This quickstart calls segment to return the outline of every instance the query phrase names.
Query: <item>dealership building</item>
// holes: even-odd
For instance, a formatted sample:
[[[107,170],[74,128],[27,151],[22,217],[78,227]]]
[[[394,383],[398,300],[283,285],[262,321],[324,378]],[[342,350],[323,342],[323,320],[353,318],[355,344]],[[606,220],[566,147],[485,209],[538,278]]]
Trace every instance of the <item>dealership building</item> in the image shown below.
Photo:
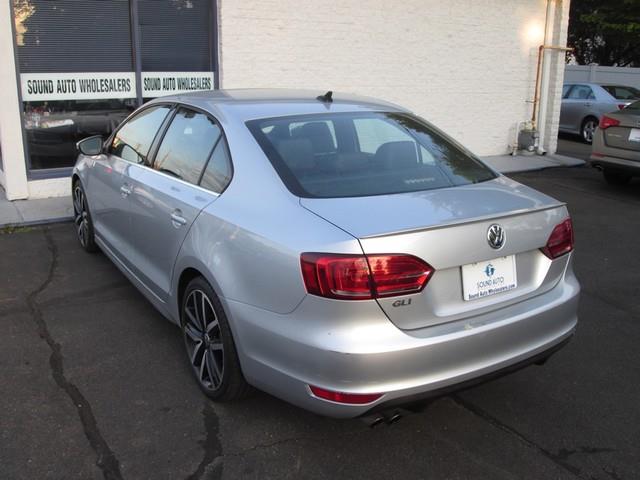
[[[530,119],[537,98],[537,126],[542,151],[555,153],[564,66],[564,51],[546,49],[539,67],[539,45],[566,46],[569,0],[405,0],[401,2],[370,0],[4,0],[0,3],[0,182],[8,200],[70,195],[69,177],[76,157],[75,142],[96,133],[106,137],[121,120],[144,101],[168,94],[211,89],[278,87],[329,90],[369,95],[402,104],[447,132],[482,157],[510,153],[519,128]]]

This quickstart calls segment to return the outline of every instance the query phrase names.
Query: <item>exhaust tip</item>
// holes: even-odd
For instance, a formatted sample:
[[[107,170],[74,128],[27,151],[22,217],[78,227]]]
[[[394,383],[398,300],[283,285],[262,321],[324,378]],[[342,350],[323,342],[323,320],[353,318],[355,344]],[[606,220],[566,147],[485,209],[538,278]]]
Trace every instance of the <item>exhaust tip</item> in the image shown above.
[[[398,412],[394,412],[394,413],[388,416],[387,416],[385,420],[388,425],[391,425],[398,422],[402,417],[402,415]]]
[[[374,428],[384,423],[385,422],[385,418],[381,415],[374,417],[369,423],[369,427],[372,428]]]

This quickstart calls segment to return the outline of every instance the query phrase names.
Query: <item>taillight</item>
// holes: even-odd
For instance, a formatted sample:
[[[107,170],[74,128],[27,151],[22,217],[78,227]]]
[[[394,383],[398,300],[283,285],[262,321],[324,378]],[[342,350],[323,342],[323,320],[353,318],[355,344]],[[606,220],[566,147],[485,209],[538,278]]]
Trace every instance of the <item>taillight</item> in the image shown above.
[[[355,300],[362,300],[416,293],[422,290],[434,272],[433,268],[425,262],[416,257],[408,255],[385,254],[369,255],[353,255],[310,253],[302,253],[301,258],[301,265],[304,282],[308,293],[329,298]]]
[[[574,237],[571,219],[567,219],[555,227],[552,232],[545,247],[541,251],[550,259],[554,259],[572,251],[574,246]]]
[[[599,124],[599,128],[603,130],[604,130],[610,127],[617,126],[620,124],[620,121],[614,118],[609,117],[605,114],[600,120]]]
[[[349,393],[332,391],[309,385],[309,387],[314,396],[323,399],[338,403],[358,405],[359,404],[367,404],[379,399],[384,395],[380,393],[364,394],[353,394]]]
[[[618,106],[619,110],[623,110],[627,105],[628,104],[618,104]]]

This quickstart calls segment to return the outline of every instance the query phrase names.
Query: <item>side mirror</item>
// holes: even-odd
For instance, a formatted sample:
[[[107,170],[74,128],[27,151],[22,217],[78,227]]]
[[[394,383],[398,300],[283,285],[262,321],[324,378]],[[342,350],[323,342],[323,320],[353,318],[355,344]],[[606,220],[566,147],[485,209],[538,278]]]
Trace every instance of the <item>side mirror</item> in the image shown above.
[[[84,139],[78,142],[76,145],[78,149],[82,154],[90,156],[98,155],[102,153],[103,147],[103,141],[102,136],[96,135]]]

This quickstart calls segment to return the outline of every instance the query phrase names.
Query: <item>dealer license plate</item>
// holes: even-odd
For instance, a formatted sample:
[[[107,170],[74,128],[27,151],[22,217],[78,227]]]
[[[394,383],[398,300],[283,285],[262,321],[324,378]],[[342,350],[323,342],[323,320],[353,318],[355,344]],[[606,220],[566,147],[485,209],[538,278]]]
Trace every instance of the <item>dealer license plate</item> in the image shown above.
[[[640,129],[634,129],[631,129],[629,136],[629,141],[632,142],[640,142]]]
[[[511,255],[482,262],[464,265],[462,267],[463,289],[464,300],[467,301],[483,298],[515,289],[517,285],[516,264],[514,255]]]

